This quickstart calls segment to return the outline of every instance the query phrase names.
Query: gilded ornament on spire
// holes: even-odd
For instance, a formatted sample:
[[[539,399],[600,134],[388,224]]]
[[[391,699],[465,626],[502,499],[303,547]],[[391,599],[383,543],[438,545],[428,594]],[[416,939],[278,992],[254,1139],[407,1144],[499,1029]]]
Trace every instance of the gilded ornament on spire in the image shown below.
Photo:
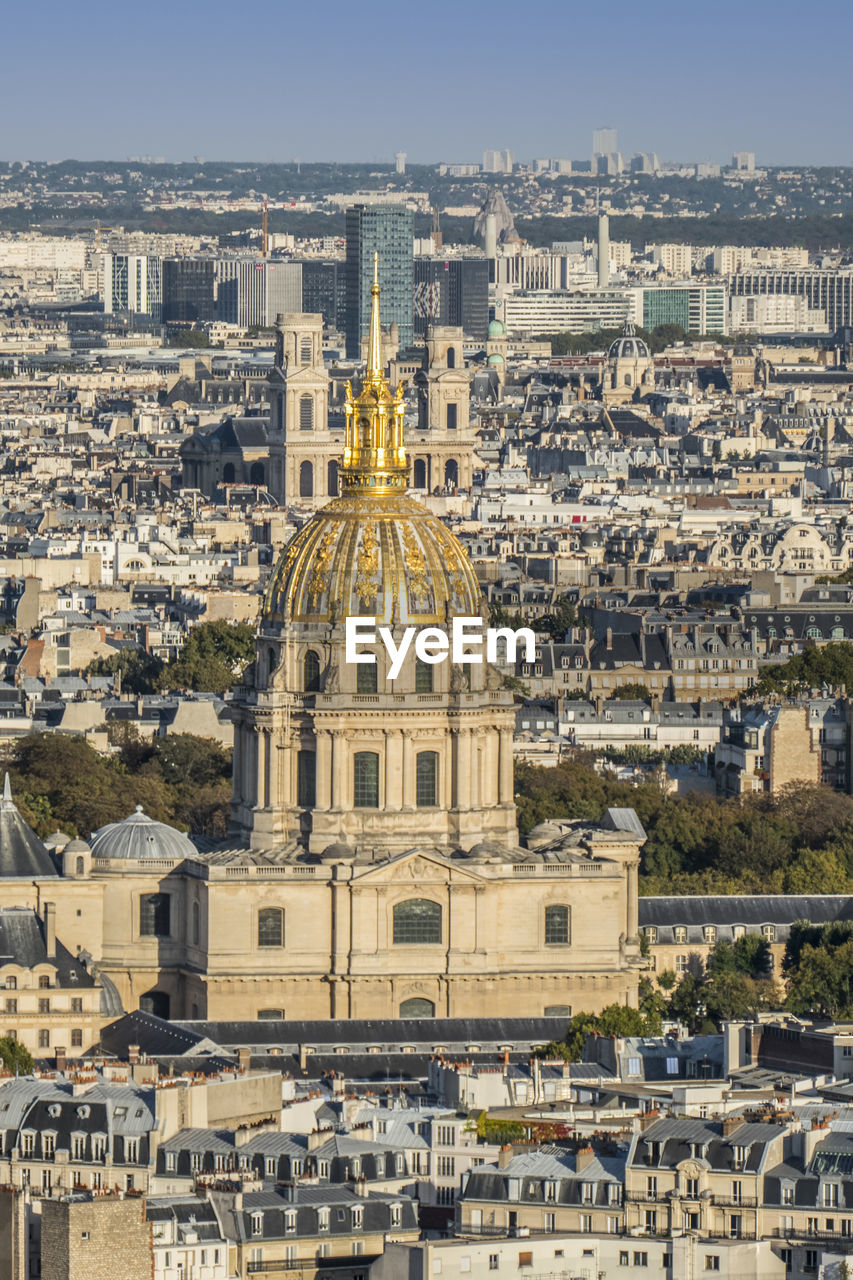
[[[351,495],[381,494],[406,490],[408,483],[408,462],[403,442],[404,384],[400,381],[393,395],[383,367],[380,312],[379,255],[375,252],[366,371],[357,397],[348,382],[345,404],[346,426],[344,451],[340,474],[341,493]]]

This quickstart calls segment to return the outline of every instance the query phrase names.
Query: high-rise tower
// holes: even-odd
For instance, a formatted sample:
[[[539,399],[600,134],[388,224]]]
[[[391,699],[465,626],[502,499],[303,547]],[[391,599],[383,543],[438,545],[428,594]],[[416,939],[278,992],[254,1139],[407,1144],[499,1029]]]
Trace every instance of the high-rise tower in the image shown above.
[[[370,321],[374,255],[378,253],[380,278],[383,300],[383,319],[386,325],[397,324],[401,348],[411,347],[413,340],[414,270],[414,214],[403,207],[354,205],[346,210],[346,351],[348,359],[362,359],[362,343],[367,334]]]

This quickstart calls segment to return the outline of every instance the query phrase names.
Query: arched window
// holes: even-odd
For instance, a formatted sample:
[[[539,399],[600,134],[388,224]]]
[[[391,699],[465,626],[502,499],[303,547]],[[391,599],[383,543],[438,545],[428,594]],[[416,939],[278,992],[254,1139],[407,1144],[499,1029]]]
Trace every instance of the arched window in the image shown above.
[[[266,482],[265,477],[265,471],[263,463],[259,462],[252,463],[250,471],[250,483],[253,485],[264,486]]]
[[[447,405],[446,425],[448,430],[454,430],[457,428],[458,414],[458,407],[454,402]]]
[[[437,803],[438,753],[431,751],[418,752],[416,759],[416,802],[418,807],[434,807]]]
[[[820,628],[815,626],[811,626],[806,629],[805,634],[807,638],[819,640],[822,639],[822,632]]]
[[[624,385],[629,388],[632,384],[632,378],[631,374],[625,374],[624,379]]]
[[[284,1016],[284,1011],[279,1008],[264,1008],[257,1011],[257,1020],[283,1020]]]
[[[447,369],[456,369],[456,353],[455,348],[449,347],[447,350]]]
[[[329,497],[335,497],[339,495],[338,472],[338,464],[337,460],[333,459],[329,461],[327,471],[327,484]]]
[[[371,752],[356,752],[353,758],[353,802],[355,808],[379,808],[379,757],[377,753]]]
[[[446,461],[445,468],[445,485],[449,487],[456,487],[458,484],[458,465],[456,460],[451,458]]]
[[[313,473],[313,466],[310,461],[306,460],[301,463],[299,475],[299,491],[300,497],[313,497],[314,490]]]
[[[417,656],[415,662],[415,689],[416,693],[433,693],[433,664],[427,663]]]
[[[410,998],[401,1003],[399,1009],[399,1017],[404,1018],[414,1019],[423,1018],[431,1018],[435,1016],[435,1007],[434,1003],[424,998]]]
[[[75,874],[78,876],[84,876],[85,864],[83,856],[77,856],[76,861],[76,870]]]
[[[235,468],[233,463],[229,462],[223,466],[223,483],[230,484],[235,482]]]
[[[357,692],[360,694],[375,694],[377,690],[378,669],[376,663],[359,663],[357,669]]]
[[[552,905],[545,908],[545,944],[550,945],[568,944],[570,940],[570,914],[569,907],[564,905]]]
[[[314,404],[313,397],[307,393],[300,396],[299,409],[299,425],[301,431],[309,431],[313,429],[314,423]]]
[[[311,364],[312,358],[312,345],[310,337],[302,336],[300,343],[300,364]]]
[[[393,940],[395,944],[440,944],[442,940],[442,909],[439,903],[425,899],[412,899],[397,904],[393,910]]]
[[[846,632],[844,626],[834,626],[831,630],[831,634],[830,638],[833,640],[844,640],[846,637]]]
[[[281,908],[262,908],[258,913],[258,924],[257,931],[259,947],[282,947],[284,940],[284,913]]]
[[[305,654],[303,662],[303,688],[306,693],[320,692],[320,660],[316,651],[309,649]]]
[[[426,461],[420,458],[415,460],[413,471],[413,487],[416,489],[426,489],[427,485],[426,470]]]
[[[549,1017],[563,1017],[567,1018],[571,1017],[571,1006],[567,1005],[551,1005],[544,1008],[544,1016]]]
[[[312,808],[316,802],[316,755],[314,751],[300,750],[297,757],[297,804],[304,808]]]
[[[200,906],[198,901],[193,901],[192,908],[192,940],[194,945],[198,946],[200,941]]]

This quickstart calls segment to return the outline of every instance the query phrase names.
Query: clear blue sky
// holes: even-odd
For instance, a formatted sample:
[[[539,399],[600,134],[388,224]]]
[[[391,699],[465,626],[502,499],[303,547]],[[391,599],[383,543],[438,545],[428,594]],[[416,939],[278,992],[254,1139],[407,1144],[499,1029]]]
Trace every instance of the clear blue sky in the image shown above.
[[[717,0],[712,4],[632,0],[493,0],[493,4],[458,0],[276,0],[145,0],[78,0],[4,5],[0,159],[125,158],[131,154],[259,160],[387,160],[400,148],[414,161],[478,160],[484,147],[509,147],[517,158],[588,156],[594,126],[614,125],[624,154],[653,149],[665,159],[726,160],[733,150],[754,150],[760,163],[853,164],[846,58],[853,26],[848,4],[823,0],[804,6],[785,0]]]

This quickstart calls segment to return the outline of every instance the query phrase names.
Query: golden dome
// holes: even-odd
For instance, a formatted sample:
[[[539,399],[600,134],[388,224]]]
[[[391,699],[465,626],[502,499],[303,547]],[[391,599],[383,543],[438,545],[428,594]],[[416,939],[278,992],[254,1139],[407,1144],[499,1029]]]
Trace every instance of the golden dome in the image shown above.
[[[283,552],[266,598],[265,619],[278,622],[343,622],[348,615],[376,618],[380,624],[400,623],[421,626],[444,623],[452,616],[480,616],[481,590],[464,548],[444,524],[419,502],[403,494],[364,497],[348,495],[331,501],[298,533]]]
[[[322,508],[285,548],[274,575],[265,603],[264,620],[278,622],[342,622],[349,616],[373,617],[381,624],[441,625],[454,616],[480,616],[482,604],[480,587],[463,547],[442,522],[420,503],[407,495],[408,462],[403,444],[403,387],[392,394],[381,364],[381,335],[379,309],[378,258],[375,254],[367,369],[358,397],[348,386],[344,453],[340,473],[342,495]]]

